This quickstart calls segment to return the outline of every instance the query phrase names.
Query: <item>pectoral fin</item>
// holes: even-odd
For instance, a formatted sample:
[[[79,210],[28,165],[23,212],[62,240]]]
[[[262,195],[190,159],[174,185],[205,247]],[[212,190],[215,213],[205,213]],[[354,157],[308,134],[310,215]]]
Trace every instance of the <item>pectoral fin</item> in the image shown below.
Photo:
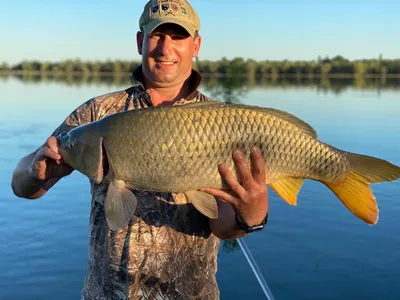
[[[192,203],[194,207],[204,215],[211,219],[216,219],[218,216],[218,208],[216,200],[213,196],[207,193],[198,191],[188,191],[184,193],[186,196],[189,202]]]
[[[105,212],[106,217],[108,225],[111,230],[117,230],[128,223],[134,217],[134,213],[136,209],[137,205],[137,198],[130,190],[125,187],[125,183],[123,181],[111,180],[111,181],[108,187],[107,193],[104,204]]]
[[[289,204],[292,205],[296,205],[297,203],[297,196],[304,182],[304,179],[300,178],[289,177],[270,184],[271,188],[285,201]]]

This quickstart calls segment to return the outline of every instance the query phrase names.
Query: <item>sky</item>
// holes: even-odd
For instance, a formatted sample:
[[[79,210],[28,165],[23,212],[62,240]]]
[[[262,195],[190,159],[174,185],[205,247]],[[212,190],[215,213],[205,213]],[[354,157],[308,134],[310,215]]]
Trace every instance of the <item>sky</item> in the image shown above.
[[[392,0],[358,1],[354,0],[319,1],[221,0],[190,0],[199,15],[201,23],[202,44],[199,56],[200,60],[216,60],[224,57],[231,59],[235,57],[252,58],[256,60],[314,60],[321,57],[340,55],[350,59],[377,58],[381,53],[384,58],[400,58],[400,0]],[[136,33],[138,29],[138,21],[146,0],[70,0],[66,1],[50,0],[0,0],[0,62],[6,62],[12,65],[24,60],[59,61],[67,59],[96,60],[118,59],[127,60],[140,60],[136,46]]]

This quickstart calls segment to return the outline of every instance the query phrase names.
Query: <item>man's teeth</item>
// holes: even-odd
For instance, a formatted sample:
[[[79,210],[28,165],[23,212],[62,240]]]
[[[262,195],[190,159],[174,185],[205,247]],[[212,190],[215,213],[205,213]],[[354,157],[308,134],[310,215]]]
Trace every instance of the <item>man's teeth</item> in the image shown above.
[[[173,62],[158,62],[161,64],[167,65],[171,65],[175,63]]]

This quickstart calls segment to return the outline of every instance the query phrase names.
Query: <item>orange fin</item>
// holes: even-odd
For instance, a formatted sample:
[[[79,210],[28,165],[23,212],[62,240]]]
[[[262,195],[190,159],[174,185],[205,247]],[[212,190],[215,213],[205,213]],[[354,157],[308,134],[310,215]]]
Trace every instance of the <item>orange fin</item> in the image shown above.
[[[369,156],[347,152],[346,155],[349,161],[351,166],[351,170],[359,176],[364,182],[369,183],[376,183],[387,182],[396,180],[400,178],[400,167],[396,166],[385,160]]]
[[[342,183],[336,184],[331,184],[325,183],[325,184],[353,214],[365,222],[369,224],[376,224],[378,220],[378,216],[379,212],[377,204],[374,196],[372,191],[366,182],[361,180],[360,176],[355,173],[351,172]]]
[[[297,203],[297,196],[304,182],[304,178],[299,178],[289,177],[280,180],[271,184],[270,185],[273,190],[285,201],[289,204],[295,206]]]
[[[379,211],[375,197],[368,183],[376,183],[392,181],[396,180],[400,178],[400,168],[384,160],[369,156],[346,152],[346,156],[350,164],[351,170],[348,176],[341,183],[325,183],[348,209],[359,218],[369,224],[376,224],[379,217]]]

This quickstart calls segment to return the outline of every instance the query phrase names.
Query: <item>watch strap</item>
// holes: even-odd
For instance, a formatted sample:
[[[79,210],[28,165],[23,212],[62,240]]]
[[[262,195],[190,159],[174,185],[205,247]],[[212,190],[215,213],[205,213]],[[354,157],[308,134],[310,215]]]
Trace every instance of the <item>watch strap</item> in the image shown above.
[[[268,211],[266,215],[266,216],[262,222],[260,224],[256,225],[249,226],[239,221],[237,212],[235,215],[235,219],[237,224],[239,228],[247,233],[249,233],[261,230],[264,228],[267,223],[268,219]]]

